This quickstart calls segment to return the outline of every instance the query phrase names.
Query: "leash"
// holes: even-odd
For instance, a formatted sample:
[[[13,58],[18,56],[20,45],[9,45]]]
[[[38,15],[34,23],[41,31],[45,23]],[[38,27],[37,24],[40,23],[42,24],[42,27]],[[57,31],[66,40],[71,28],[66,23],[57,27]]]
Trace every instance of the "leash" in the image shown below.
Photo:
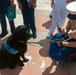
[[[26,43],[33,44],[40,44],[51,43],[51,41],[43,41],[41,42],[28,42]]]

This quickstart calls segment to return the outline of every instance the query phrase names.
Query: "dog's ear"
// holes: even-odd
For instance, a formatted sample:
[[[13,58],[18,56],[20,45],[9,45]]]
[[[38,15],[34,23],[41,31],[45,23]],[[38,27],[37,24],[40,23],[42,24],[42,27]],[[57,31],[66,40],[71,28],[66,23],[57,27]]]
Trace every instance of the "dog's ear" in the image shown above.
[[[14,31],[13,33],[15,34],[16,32],[16,34],[21,32],[20,31],[24,30],[22,31],[27,30],[27,27],[23,26],[24,25],[19,25]]]
[[[20,28],[24,26],[22,25],[21,25],[17,27],[13,32],[12,36],[17,39],[18,38],[19,40],[19,36]]]

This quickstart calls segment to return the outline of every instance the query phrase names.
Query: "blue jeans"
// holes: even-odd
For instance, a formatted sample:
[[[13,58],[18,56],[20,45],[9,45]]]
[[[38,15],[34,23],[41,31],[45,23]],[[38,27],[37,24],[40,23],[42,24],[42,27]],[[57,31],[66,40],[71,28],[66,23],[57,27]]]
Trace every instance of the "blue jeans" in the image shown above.
[[[23,7],[23,9],[21,10],[23,18],[24,24],[28,29],[30,31],[31,28],[33,34],[37,34],[36,33],[35,21],[34,10],[35,9],[29,8],[27,1],[28,0],[20,0],[21,3]]]
[[[58,46],[56,42],[52,42],[50,45],[50,47],[49,54],[51,58],[59,60],[65,60],[69,58],[67,57],[71,54],[76,53],[76,48],[67,47],[63,46]],[[58,39],[63,37],[65,35],[59,34],[58,34],[54,36],[54,39]],[[76,56],[75,55],[75,57],[76,57]]]
[[[7,14],[7,10],[8,6],[10,6],[8,2],[8,0],[3,0],[1,1],[0,2],[0,18],[2,31],[2,34],[4,34],[8,33],[7,28],[6,18]],[[12,34],[13,32],[13,31],[15,28],[14,21],[13,20],[9,22],[11,30]],[[8,18],[8,17],[7,16],[7,18]]]

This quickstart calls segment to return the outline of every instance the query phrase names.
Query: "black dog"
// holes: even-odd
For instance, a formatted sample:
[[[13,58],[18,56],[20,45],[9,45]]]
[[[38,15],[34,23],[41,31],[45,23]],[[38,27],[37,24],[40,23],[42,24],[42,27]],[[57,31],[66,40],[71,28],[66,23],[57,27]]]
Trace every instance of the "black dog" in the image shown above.
[[[12,35],[8,38],[6,42],[5,41],[1,48],[0,53],[0,68],[2,69],[6,67],[9,67],[10,69],[14,69],[17,64],[22,65],[23,65],[23,63],[20,59],[20,55],[23,59],[23,61],[26,61],[24,62],[30,61],[24,57],[24,53],[26,53],[27,49],[27,40],[31,38],[32,36],[32,34],[30,34],[26,27],[22,25],[21,25],[17,27],[14,31]]]

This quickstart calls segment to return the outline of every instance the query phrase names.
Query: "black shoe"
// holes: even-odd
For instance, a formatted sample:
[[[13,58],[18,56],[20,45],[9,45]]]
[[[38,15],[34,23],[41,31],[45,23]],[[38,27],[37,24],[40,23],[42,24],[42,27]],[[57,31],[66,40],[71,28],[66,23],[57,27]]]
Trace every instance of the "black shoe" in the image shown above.
[[[18,66],[24,66],[24,64],[21,60],[18,64],[20,65]]]
[[[36,39],[37,35],[35,34],[33,34],[33,39]]]
[[[6,36],[8,33],[9,32],[2,34],[1,33],[0,38]]]

